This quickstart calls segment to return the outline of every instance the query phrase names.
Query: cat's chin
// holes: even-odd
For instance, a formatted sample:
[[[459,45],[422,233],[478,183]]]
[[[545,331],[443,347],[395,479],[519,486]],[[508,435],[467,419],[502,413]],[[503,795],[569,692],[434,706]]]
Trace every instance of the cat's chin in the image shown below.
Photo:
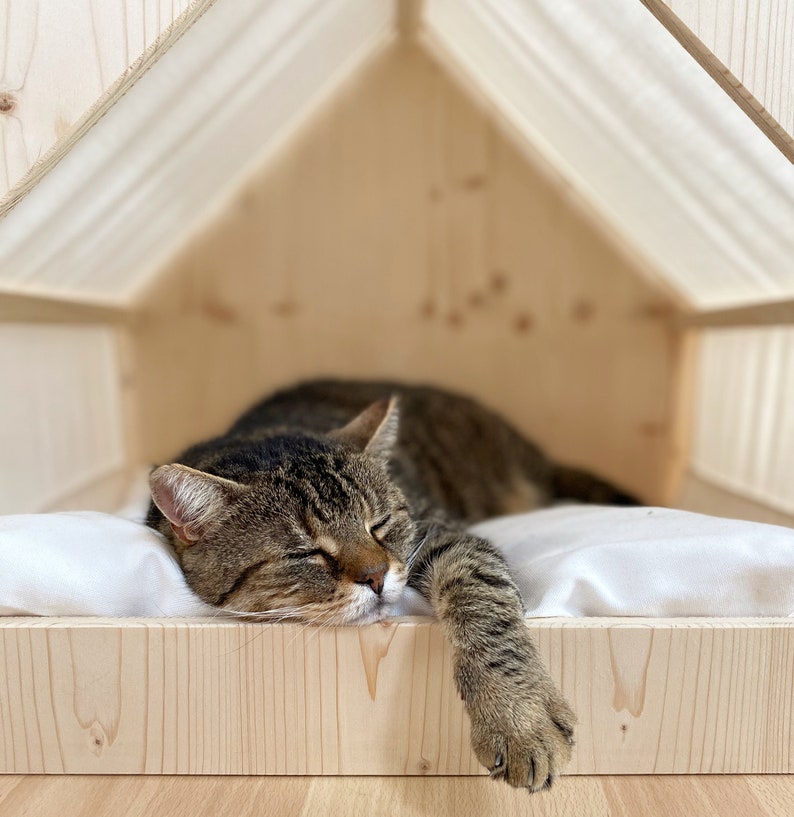
[[[395,604],[383,604],[378,607],[368,612],[358,612],[346,623],[355,626],[361,626],[380,622],[392,616],[395,608]]]
[[[376,623],[390,617],[400,601],[406,584],[404,576],[399,574],[389,574],[387,578],[381,595],[376,596],[367,588],[363,587],[358,589],[356,594],[352,597],[340,623],[351,625],[362,625]]]

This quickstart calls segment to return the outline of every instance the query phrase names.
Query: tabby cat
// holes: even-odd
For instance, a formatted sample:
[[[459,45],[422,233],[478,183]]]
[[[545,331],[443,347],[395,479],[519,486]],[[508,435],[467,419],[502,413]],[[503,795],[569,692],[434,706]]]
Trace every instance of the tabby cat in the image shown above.
[[[470,717],[473,751],[494,777],[534,791],[548,787],[570,757],[575,716],[546,673],[524,624],[521,598],[501,555],[485,540],[465,532],[468,525],[487,517],[540,507],[561,496],[601,502],[632,502],[630,498],[590,475],[555,466],[505,422],[472,400],[432,388],[382,383],[309,382],[274,395],[243,415],[225,435],[190,448],[172,464],[160,466],[150,476],[153,503],[146,521],[171,541],[190,587],[209,605],[263,619],[283,618],[362,625],[386,617],[407,584],[428,599],[454,649],[454,677]]]

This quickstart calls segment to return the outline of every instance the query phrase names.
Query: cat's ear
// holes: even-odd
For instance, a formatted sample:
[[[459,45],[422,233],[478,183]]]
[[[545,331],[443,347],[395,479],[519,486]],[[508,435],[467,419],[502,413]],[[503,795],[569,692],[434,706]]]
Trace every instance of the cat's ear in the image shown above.
[[[170,523],[177,537],[186,545],[191,545],[202,538],[214,521],[222,514],[224,510],[247,490],[246,486],[179,464],[160,466],[151,473],[149,480],[153,501]]]
[[[394,394],[391,398],[378,400],[367,408],[345,426],[333,432],[331,436],[384,461],[388,458],[397,440],[399,425],[398,397]]]

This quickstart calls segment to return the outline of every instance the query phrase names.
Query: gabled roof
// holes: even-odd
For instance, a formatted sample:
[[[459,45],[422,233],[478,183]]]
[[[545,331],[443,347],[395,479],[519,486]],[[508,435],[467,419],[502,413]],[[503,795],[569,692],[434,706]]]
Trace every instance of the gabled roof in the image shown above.
[[[534,160],[539,160],[575,192],[611,235],[633,253],[647,271],[668,283],[696,310],[794,297],[794,168],[637,0],[534,0],[426,0],[419,40],[484,101]],[[169,256],[226,200],[250,167],[261,162],[345,76],[398,35],[390,0],[219,0],[0,223],[0,289],[62,295],[85,301],[126,305]]]

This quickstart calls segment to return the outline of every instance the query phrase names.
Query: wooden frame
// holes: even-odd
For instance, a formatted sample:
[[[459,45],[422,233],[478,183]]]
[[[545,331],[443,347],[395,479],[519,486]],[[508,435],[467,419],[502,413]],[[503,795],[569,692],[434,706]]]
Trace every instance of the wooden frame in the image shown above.
[[[406,619],[360,628],[320,628],[204,620],[20,619],[0,620],[0,660],[4,669],[0,692],[0,769],[3,773],[472,775],[484,773],[469,749],[468,722],[451,679],[451,651],[431,619]],[[744,620],[549,619],[529,622],[545,662],[578,712],[577,743],[570,774],[758,773],[794,771],[794,622],[788,619]]]

